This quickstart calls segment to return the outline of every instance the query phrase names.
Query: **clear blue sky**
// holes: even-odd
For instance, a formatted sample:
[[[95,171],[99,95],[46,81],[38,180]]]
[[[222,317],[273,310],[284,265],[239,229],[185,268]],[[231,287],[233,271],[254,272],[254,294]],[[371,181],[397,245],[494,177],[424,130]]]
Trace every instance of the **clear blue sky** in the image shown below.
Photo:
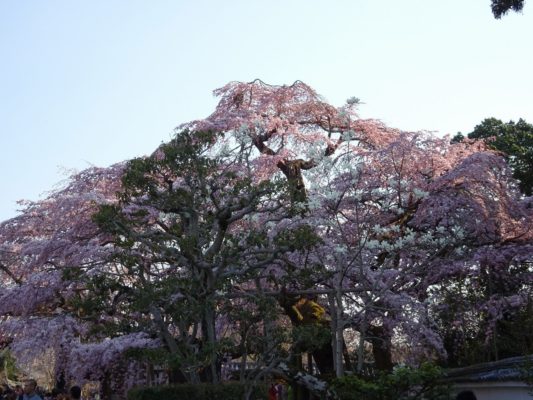
[[[341,105],[347,97],[356,96],[363,100],[361,116],[381,119],[389,125],[407,130],[432,130],[444,133],[468,132],[485,117],[494,116],[505,120],[523,118],[533,123],[533,1],[526,1],[523,15],[512,13],[497,21],[491,15],[490,0],[279,0],[224,0],[167,1],[103,0],[80,1],[64,0],[4,0],[0,2],[0,186],[0,221],[15,215],[17,199],[36,199],[64,178],[61,169],[82,169],[92,164],[102,166],[151,152],[162,141],[166,141],[177,124],[209,115],[216,103],[210,91],[232,80],[248,81],[258,78],[273,84],[289,84],[298,79],[308,83],[335,105]]]

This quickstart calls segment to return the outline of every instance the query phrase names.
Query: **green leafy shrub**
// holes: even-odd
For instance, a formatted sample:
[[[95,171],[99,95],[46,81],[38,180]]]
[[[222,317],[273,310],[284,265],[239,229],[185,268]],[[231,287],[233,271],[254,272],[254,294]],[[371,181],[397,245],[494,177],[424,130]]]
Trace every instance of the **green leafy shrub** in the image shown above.
[[[8,349],[3,349],[5,350],[0,351],[0,375],[4,375],[5,378],[15,381],[19,379],[20,373],[16,365],[16,361],[11,354]]]
[[[417,369],[408,367],[404,367],[396,368],[392,373],[386,374],[384,373],[371,378],[354,376],[347,376],[336,379],[332,382],[332,390],[337,396],[339,400],[419,400],[423,399],[444,400],[449,398],[449,387],[441,383],[441,379],[443,374],[440,368],[431,364],[427,363]]]
[[[180,400],[184,399],[189,400],[203,400],[207,399],[224,400],[238,400],[243,398],[246,388],[243,384],[236,382],[227,382],[229,383],[217,384],[202,383],[200,384],[185,384],[139,388],[135,388],[129,391],[128,396],[128,400]],[[268,398],[266,387],[260,386],[255,389],[250,399],[262,400]]]

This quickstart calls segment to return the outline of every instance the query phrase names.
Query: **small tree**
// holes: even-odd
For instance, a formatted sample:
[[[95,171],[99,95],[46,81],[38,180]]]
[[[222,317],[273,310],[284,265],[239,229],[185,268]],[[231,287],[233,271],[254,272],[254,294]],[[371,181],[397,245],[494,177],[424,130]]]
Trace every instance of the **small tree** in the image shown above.
[[[253,167],[244,161],[245,153],[230,150],[216,141],[222,136],[213,132],[195,132],[181,131],[170,143],[162,145],[151,157],[132,160],[127,164],[122,180],[122,188],[117,205],[103,205],[93,219],[113,243],[114,251],[108,265],[89,278],[87,289],[80,293],[79,306],[90,318],[97,319],[106,314],[106,334],[116,335],[134,331],[144,331],[158,336],[168,352],[167,362],[182,374],[182,379],[192,382],[203,380],[214,382],[219,380],[220,356],[225,350],[218,322],[224,302],[230,301],[218,293],[227,293],[229,286],[253,277],[254,271],[273,261],[283,249],[270,247],[263,228],[249,222],[259,219],[266,221],[278,214],[285,208],[283,184],[278,180],[256,182],[251,174]],[[235,145],[238,151],[239,145],[230,141],[227,146]]]

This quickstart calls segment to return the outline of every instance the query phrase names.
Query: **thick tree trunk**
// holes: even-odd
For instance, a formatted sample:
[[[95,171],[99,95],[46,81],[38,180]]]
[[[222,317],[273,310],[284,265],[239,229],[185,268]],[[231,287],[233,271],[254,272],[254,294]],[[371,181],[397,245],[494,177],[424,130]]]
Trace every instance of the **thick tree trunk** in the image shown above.
[[[343,352],[344,354],[344,339],[343,335],[344,327],[343,315],[342,296],[340,292],[340,288],[339,287],[335,294],[336,306],[334,311],[335,313],[336,328],[334,333],[335,341],[335,346],[334,350],[335,358],[335,371],[338,378],[342,377],[344,375]]]
[[[392,356],[392,340],[390,334],[381,327],[377,327],[373,326],[371,329],[371,334],[370,341],[372,345],[372,349],[374,358],[375,366],[378,370],[383,371],[392,371],[393,367]]]
[[[211,304],[207,304],[204,314],[203,328],[204,332],[204,340],[208,347],[213,350],[216,348],[215,318],[214,311],[210,305]],[[219,378],[218,357],[216,353],[211,355],[209,366],[206,375],[206,381],[213,383],[219,383]]]

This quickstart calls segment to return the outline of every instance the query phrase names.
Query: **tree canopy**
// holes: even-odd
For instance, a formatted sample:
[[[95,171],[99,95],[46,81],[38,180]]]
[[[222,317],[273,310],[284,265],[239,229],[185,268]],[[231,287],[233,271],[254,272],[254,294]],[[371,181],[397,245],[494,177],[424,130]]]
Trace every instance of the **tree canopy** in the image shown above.
[[[421,132],[406,132],[357,116],[358,102],[351,99],[338,108],[329,104],[310,87],[298,81],[291,85],[273,86],[258,80],[248,83],[232,82],[214,92],[221,100],[211,116],[178,126],[174,138],[147,156],[104,168],[92,168],[73,175],[67,185],[43,200],[24,204],[23,214],[0,224],[0,341],[23,366],[42,356],[44,349],[54,355],[55,374],[75,381],[96,380],[124,388],[143,381],[141,365],[149,364],[168,367],[173,380],[216,382],[230,377],[224,366],[234,359],[242,364],[240,379],[256,381],[266,374],[279,376],[323,394],[325,387],[316,377],[331,372],[340,378],[347,369],[360,374],[369,361],[377,369],[390,370],[396,362],[416,365],[428,359],[456,366],[471,361],[472,341],[480,344],[475,357],[490,360],[500,358],[502,338],[513,328],[508,322],[530,312],[533,235],[531,198],[522,196],[503,155],[482,141],[465,140],[456,143]],[[318,369],[305,376],[301,368],[303,353],[311,355]]]
[[[512,10],[513,11],[518,12],[522,10],[524,5],[524,0],[492,0],[491,6],[494,17],[498,19],[505,15],[508,11]]]

